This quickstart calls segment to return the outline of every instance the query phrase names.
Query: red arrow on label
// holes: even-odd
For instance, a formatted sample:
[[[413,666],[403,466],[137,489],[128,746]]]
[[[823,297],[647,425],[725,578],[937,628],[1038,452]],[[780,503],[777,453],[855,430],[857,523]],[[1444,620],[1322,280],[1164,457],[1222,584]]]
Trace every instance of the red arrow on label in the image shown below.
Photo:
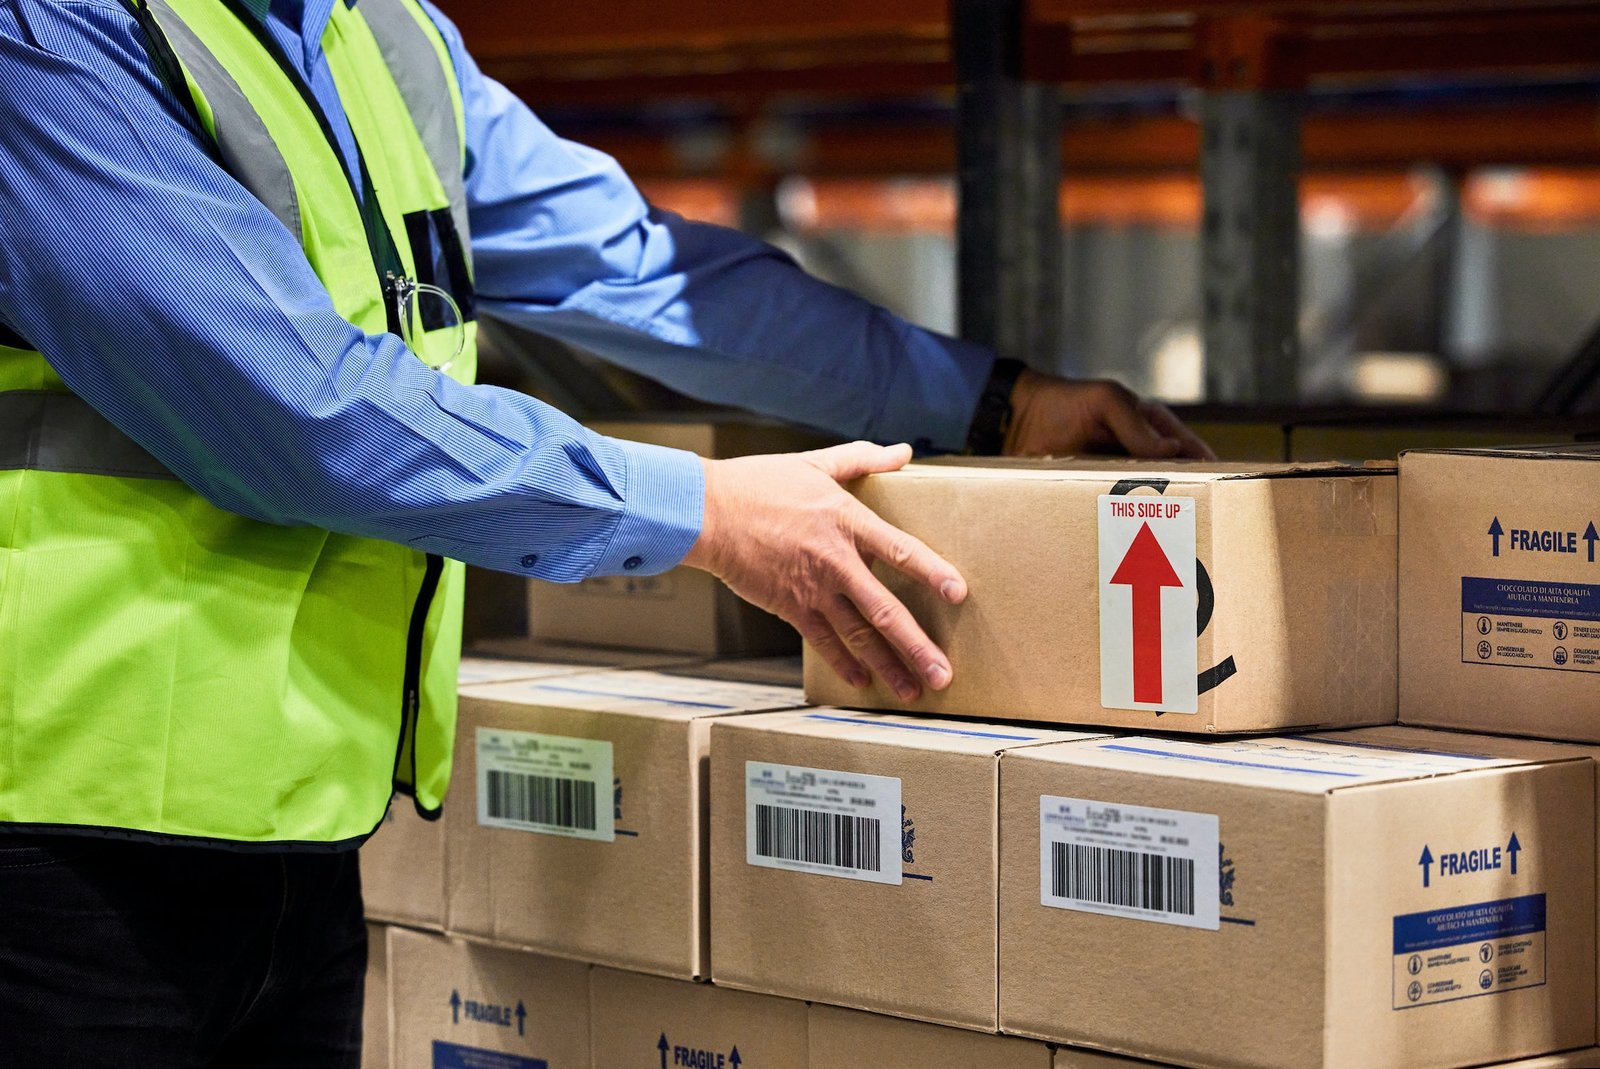
[[[1162,676],[1161,588],[1166,587],[1182,587],[1182,582],[1149,526],[1146,522],[1136,534],[1123,560],[1109,581],[1112,585],[1130,585],[1132,597],[1132,651],[1133,701],[1144,704],[1160,704],[1163,692]]]

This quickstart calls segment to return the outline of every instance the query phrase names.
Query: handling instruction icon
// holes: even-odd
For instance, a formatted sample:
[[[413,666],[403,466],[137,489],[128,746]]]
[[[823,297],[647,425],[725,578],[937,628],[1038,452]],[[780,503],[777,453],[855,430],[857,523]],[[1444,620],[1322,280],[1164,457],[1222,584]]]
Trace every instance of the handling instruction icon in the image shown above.
[[[1556,621],[1552,628],[1552,634],[1557,641],[1565,641],[1568,635],[1569,631],[1568,625],[1563,621]]]
[[[1492,650],[1491,644],[1486,640],[1478,642],[1477,651],[1479,657],[1486,660],[1490,657]]]
[[[1480,616],[1476,624],[1478,632],[1482,635],[1486,635],[1490,633],[1491,627],[1491,622],[1487,616]]]

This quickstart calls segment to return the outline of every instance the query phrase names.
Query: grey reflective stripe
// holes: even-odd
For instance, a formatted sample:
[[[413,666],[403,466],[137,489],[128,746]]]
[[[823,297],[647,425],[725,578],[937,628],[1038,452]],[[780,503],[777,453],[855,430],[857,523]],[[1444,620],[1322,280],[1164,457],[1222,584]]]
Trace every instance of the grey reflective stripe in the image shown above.
[[[362,15],[378,44],[389,71],[401,93],[410,116],[443,187],[463,247],[470,247],[463,174],[464,164],[463,148],[456,120],[454,72],[442,65],[431,40],[402,0],[362,0],[354,10]]]
[[[233,78],[165,0],[148,0],[148,7],[172,49],[209,104],[213,116],[218,148],[228,172],[257,198],[287,227],[297,242],[302,240],[301,222],[296,191],[288,165],[264,123]]]
[[[75,394],[39,391],[0,391],[0,470],[23,469],[65,473],[160,479],[176,479],[168,469]]]

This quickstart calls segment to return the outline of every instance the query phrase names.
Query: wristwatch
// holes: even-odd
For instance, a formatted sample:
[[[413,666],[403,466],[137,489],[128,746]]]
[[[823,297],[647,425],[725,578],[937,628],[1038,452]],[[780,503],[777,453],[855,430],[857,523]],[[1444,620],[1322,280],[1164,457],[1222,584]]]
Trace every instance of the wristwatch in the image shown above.
[[[988,380],[979,399],[969,431],[964,452],[968,455],[997,455],[1001,453],[1013,417],[1012,394],[1020,375],[1028,367],[1023,361],[1001,357],[995,361]]]

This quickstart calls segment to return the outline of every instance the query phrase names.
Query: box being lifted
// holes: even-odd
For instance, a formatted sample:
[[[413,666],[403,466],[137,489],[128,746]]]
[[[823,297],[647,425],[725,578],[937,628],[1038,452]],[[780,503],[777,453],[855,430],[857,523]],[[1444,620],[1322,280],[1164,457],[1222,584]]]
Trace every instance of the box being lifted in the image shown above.
[[[952,659],[954,683],[907,706],[879,682],[861,692],[840,681],[813,651],[806,650],[806,694],[815,703],[1182,732],[1240,732],[1389,723],[1395,719],[1395,472],[1333,465],[1162,465],[1125,461],[996,461],[917,464],[858,483],[857,496],[886,520],[921,538],[963,572],[970,586],[967,602],[954,607],[898,574],[880,573]]]
[[[1001,757],[1001,1027],[1005,1031],[1185,1065],[1233,1069],[1434,1069],[1483,1064],[1592,1045],[1596,1022],[1595,751],[1552,743],[1389,727],[1318,735],[1226,740],[1131,737],[1011,750]]]
[[[1407,723],[1600,742],[1600,458],[1600,444],[1564,446],[1409,452],[1401,459],[1400,586],[1401,647],[1400,716]]]

